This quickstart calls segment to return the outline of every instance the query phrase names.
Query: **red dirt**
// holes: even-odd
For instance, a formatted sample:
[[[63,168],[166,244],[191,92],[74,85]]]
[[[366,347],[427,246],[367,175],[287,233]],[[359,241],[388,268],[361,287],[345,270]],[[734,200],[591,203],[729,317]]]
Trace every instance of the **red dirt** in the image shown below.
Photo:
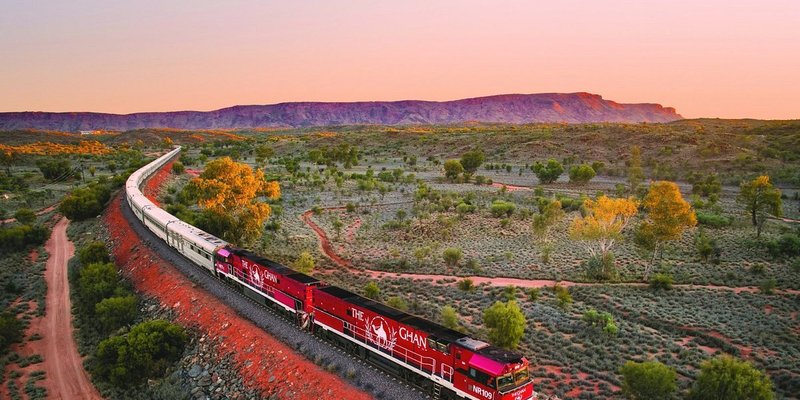
[[[157,206],[161,206],[159,201],[156,199],[166,181],[171,175],[171,167],[174,162],[174,160],[167,163],[145,183],[142,189],[142,193]]]
[[[195,177],[199,176],[202,172],[201,170],[195,169],[186,169],[185,172],[190,175],[194,177]]]
[[[491,184],[492,187],[501,188],[505,187],[508,192],[521,191],[533,191],[530,187],[514,185],[507,184],[498,182],[495,182]]]
[[[42,364],[34,364],[22,369],[15,368],[25,373],[37,370],[45,371],[45,379],[36,384],[47,389],[48,399],[103,399],[92,384],[83,366],[83,361],[77,349],[73,336],[72,318],[67,275],[67,263],[74,253],[74,247],[67,237],[66,232],[69,223],[66,218],[61,218],[54,227],[50,239],[46,242],[45,247],[49,254],[46,264],[45,278],[47,285],[45,317],[32,319],[25,336],[28,337],[38,332],[42,339],[34,341],[28,341],[11,349],[24,357],[36,354],[43,356]],[[18,379],[18,388],[22,391],[23,389]],[[4,393],[1,397],[6,398]]]
[[[31,262],[35,263],[38,259],[39,255],[38,250],[34,248],[31,251],[29,254],[29,258]]]
[[[159,299],[163,305],[172,308],[177,316],[177,322],[188,327],[194,327],[213,338],[225,339],[218,344],[220,357],[232,356],[246,385],[259,391],[266,397],[280,392],[281,397],[314,399],[327,398],[357,400],[371,398],[367,394],[356,389],[338,377],[326,372],[262,330],[247,320],[237,316],[236,312],[215,297],[198,288],[182,274],[147,247],[140,244],[137,236],[120,211],[121,196],[112,201],[103,218],[111,236],[114,257],[119,267],[141,293]]]
[[[320,246],[324,254],[336,264],[346,268],[351,268],[352,264],[349,260],[344,259],[335,252],[331,243],[327,236],[326,232],[314,222],[311,218],[313,214],[313,210],[308,210],[302,214],[300,218],[314,231],[320,240]]]

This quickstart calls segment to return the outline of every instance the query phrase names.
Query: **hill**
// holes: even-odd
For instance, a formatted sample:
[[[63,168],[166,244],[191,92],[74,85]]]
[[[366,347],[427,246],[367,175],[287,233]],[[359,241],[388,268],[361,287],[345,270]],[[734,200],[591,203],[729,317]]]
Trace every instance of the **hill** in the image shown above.
[[[0,113],[0,130],[37,129],[69,131],[103,129],[126,130],[148,128],[215,129],[274,127],[296,127],[367,124],[394,125],[435,124],[451,124],[471,121],[505,123],[563,122],[570,123],[614,122],[668,122],[683,118],[672,108],[654,104],[623,104],[604,99],[599,95],[586,93],[510,94],[442,102],[424,101],[360,102],[343,103],[329,102],[301,102],[266,105],[236,106],[208,112],[193,111],[111,114],[84,112],[55,113],[49,112],[16,112]]]

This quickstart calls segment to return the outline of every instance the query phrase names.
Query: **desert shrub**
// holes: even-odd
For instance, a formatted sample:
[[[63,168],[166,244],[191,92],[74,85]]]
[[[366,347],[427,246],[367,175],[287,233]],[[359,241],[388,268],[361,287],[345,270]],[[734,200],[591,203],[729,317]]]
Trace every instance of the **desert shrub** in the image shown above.
[[[457,282],[457,286],[460,290],[465,291],[473,291],[475,288],[474,284],[472,280],[468,278],[465,278]]]
[[[32,225],[36,220],[36,215],[34,211],[28,208],[20,208],[14,213],[14,217],[19,224],[26,225]]]
[[[94,241],[85,245],[78,250],[78,259],[82,265],[87,265],[95,263],[106,263],[110,261],[110,257],[107,249],[104,243],[100,241]]]
[[[766,242],[766,246],[769,253],[774,257],[784,257],[788,258],[800,256],[800,235],[792,233],[782,234],[780,238]]]
[[[7,252],[18,251],[26,248],[29,246],[34,246],[42,244],[46,241],[49,236],[49,229],[41,225],[29,226],[31,225],[16,225],[6,228],[0,228],[0,250]]]
[[[116,296],[104,299],[95,304],[95,315],[102,329],[106,332],[111,332],[131,323],[136,319],[138,312],[138,303],[137,298],[132,294],[127,296]]]
[[[563,310],[567,310],[571,306],[573,302],[573,298],[568,289],[564,287],[557,284],[554,285],[552,290],[556,296],[556,300],[559,307]]]
[[[376,282],[372,281],[364,285],[364,289],[365,297],[375,300],[377,300],[380,296],[381,291]]]
[[[443,251],[443,258],[445,262],[448,266],[457,266],[460,261],[462,257],[462,253],[460,249],[456,248],[448,248]]]
[[[497,346],[505,348],[516,348],[519,341],[523,336],[525,327],[527,323],[524,315],[514,300],[505,303],[497,301],[490,307],[483,312],[484,325],[488,328],[490,341]]]
[[[445,173],[445,177],[451,180],[455,180],[458,176],[464,172],[464,168],[459,160],[454,159],[445,161],[444,165]]]
[[[20,342],[23,338],[23,332],[24,326],[22,322],[16,318],[14,314],[7,311],[0,314],[0,354],[4,354],[12,343]]]
[[[587,278],[592,280],[601,281],[606,281],[614,279],[617,277],[617,271],[615,265],[615,259],[613,253],[609,252],[604,255],[596,255],[581,263]]]
[[[94,310],[96,304],[106,298],[113,296],[120,289],[120,278],[113,263],[94,263],[85,266],[79,270],[78,287],[78,293],[80,297],[82,305],[88,309]]]
[[[599,312],[594,309],[588,309],[582,317],[582,320],[591,328],[602,330],[605,334],[614,335],[618,334],[618,329],[611,314],[606,312]]]
[[[59,211],[65,216],[73,221],[78,221],[97,216],[101,213],[110,197],[111,190],[107,185],[96,183],[83,188],[76,189],[69,195],[64,198],[59,206]]]
[[[734,400],[771,400],[775,398],[769,377],[747,362],[738,360],[728,355],[722,355],[704,362],[701,366],[699,375],[692,388],[688,400],[715,400],[719,399]]]
[[[398,296],[391,296],[386,300],[386,304],[392,307],[402,311],[408,311],[408,305],[406,301],[400,297]]]
[[[476,206],[474,205],[461,202],[456,207],[456,212],[460,215],[464,215],[468,213],[474,213],[476,209]]]
[[[504,286],[502,296],[505,301],[508,301],[516,299],[517,288],[513,285],[509,285],[505,287]]]
[[[582,164],[571,167],[569,171],[569,178],[570,182],[580,184],[584,184],[588,182],[595,177],[596,173],[592,166],[587,164]]]
[[[759,285],[759,288],[762,293],[768,295],[774,294],[775,289],[777,286],[777,282],[775,278],[764,279]]]
[[[314,269],[315,265],[315,261],[312,255],[309,252],[305,251],[300,254],[300,255],[292,264],[292,268],[299,272],[310,274]]]
[[[458,315],[453,307],[449,305],[445,305],[441,310],[440,314],[440,318],[444,326],[451,329],[456,329],[458,326]]]
[[[490,212],[494,217],[499,218],[504,216],[508,217],[512,216],[516,208],[516,204],[502,200],[494,200],[490,207]]]
[[[177,161],[172,164],[171,169],[174,174],[179,175],[185,172],[185,168],[184,164],[179,161]]]
[[[721,250],[717,244],[716,240],[708,237],[702,227],[698,232],[695,241],[695,246],[699,256],[703,262],[711,262],[716,265],[720,262]]]
[[[619,369],[623,378],[622,388],[623,392],[628,398],[638,400],[668,400],[673,398],[673,394],[677,388],[676,380],[677,375],[674,369],[656,361],[649,361],[640,363],[629,361]]]
[[[41,159],[36,162],[37,166],[41,172],[45,179],[52,181],[60,181],[72,178],[74,173],[70,161],[64,158],[54,159],[50,158]]]
[[[671,290],[673,282],[673,278],[670,274],[658,273],[652,275],[649,280],[649,284],[652,289],[659,290]]]
[[[541,292],[539,288],[530,288],[528,291],[528,297],[529,301],[534,302],[535,302],[539,299]]]
[[[94,357],[92,371],[96,377],[119,387],[135,386],[150,378],[155,378],[163,376],[168,366],[180,358],[187,340],[187,336],[182,327],[163,320],[154,320],[141,323],[133,327],[128,334],[121,336],[114,336],[100,342]]]
[[[564,171],[563,165],[554,159],[550,159],[544,164],[537,161],[531,168],[536,175],[540,182],[546,184],[555,182]]]
[[[698,224],[706,226],[713,228],[720,228],[729,226],[732,224],[733,218],[719,214],[711,212],[707,212],[700,210],[696,210],[696,215]]]

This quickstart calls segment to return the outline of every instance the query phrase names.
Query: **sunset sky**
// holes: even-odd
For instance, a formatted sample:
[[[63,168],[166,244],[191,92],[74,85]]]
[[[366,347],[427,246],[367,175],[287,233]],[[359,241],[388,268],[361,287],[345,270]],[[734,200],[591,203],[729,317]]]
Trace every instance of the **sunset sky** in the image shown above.
[[[446,100],[506,93],[591,92],[619,102],[653,102],[676,108],[684,117],[763,118],[800,118],[800,0],[586,1],[204,1],[51,1],[3,0],[0,4],[0,111],[90,111],[124,113],[145,111],[210,110],[238,104],[266,104],[291,101]]]

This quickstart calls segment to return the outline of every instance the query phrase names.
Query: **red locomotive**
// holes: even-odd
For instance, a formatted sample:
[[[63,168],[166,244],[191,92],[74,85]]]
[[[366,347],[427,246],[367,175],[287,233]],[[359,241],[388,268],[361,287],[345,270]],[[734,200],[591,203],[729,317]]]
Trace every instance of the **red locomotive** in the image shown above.
[[[263,304],[270,305],[296,317],[300,326],[344,345],[363,357],[368,357],[418,383],[430,383],[432,394],[436,397],[487,400],[523,400],[533,398],[533,389],[528,370],[528,361],[520,354],[501,349],[419,317],[404,312],[325,283],[242,249],[226,247],[218,250],[215,256],[215,272],[221,278],[233,283],[248,296]]]

